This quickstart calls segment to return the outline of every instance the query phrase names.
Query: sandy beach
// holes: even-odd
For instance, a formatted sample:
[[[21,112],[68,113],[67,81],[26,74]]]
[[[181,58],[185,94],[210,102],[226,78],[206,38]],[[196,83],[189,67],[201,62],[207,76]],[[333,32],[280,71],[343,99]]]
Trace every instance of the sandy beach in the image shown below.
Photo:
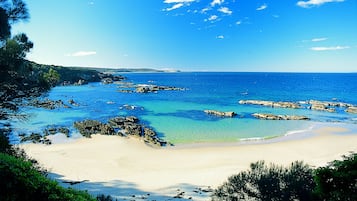
[[[229,144],[225,145],[208,145],[162,148],[153,148],[146,145],[138,139],[127,139],[115,136],[108,136],[96,135],[89,139],[80,139],[64,143],[47,146],[38,144],[26,144],[20,145],[28,155],[36,159],[51,172],[50,176],[60,181],[86,181],[71,187],[86,190],[95,195],[99,193],[109,194],[121,200],[128,199],[139,200],[143,199],[174,200],[174,195],[181,194],[184,199],[203,200],[209,200],[209,187],[215,188],[226,180],[228,176],[249,168],[250,163],[261,160],[278,164],[287,165],[296,160],[302,160],[315,167],[326,165],[329,161],[340,159],[342,155],[357,151],[357,133],[353,133],[345,128],[331,127],[327,127],[312,131],[313,135],[307,138],[268,143],[240,145]]]

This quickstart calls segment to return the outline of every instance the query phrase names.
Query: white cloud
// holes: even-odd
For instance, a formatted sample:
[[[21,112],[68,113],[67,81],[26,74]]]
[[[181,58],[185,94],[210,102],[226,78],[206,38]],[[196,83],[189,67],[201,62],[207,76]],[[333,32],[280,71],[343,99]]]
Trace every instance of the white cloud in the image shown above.
[[[327,40],[329,38],[314,38],[310,40],[313,42],[318,42]]]
[[[173,5],[169,8],[163,9],[163,11],[170,11],[183,7],[183,6],[192,2],[197,1],[195,0],[164,0],[164,3],[171,4],[175,4]]]
[[[217,10],[219,11],[226,14],[231,15],[233,12],[227,7],[222,7],[219,9]]]
[[[80,51],[70,54],[65,55],[67,56],[74,57],[78,57],[89,56],[98,54],[94,51]]]
[[[217,15],[213,15],[208,18],[209,21],[213,21],[217,19],[219,17]]]
[[[333,46],[329,47],[312,47],[311,50],[316,51],[330,51],[341,50],[351,48],[348,46]]]
[[[214,0],[211,2],[211,6],[214,7],[216,5],[220,5],[225,1],[223,0]]]
[[[188,3],[196,1],[197,0],[164,0],[164,3],[168,3],[169,4],[173,3],[177,4],[178,3]]]
[[[185,5],[182,3],[176,3],[178,4],[174,4],[172,7],[164,9],[164,11],[171,11],[179,8]]]
[[[343,2],[346,0],[310,0],[306,1],[299,1],[298,0],[297,5],[304,8],[308,8],[316,6],[319,6],[326,3],[337,2]]]
[[[223,35],[219,35],[215,38],[220,39],[224,39],[224,36]]]
[[[241,22],[240,20],[236,22],[236,25],[241,25],[242,24],[242,20]]]
[[[267,4],[264,4],[262,5],[255,10],[259,11],[264,10],[268,7]]]

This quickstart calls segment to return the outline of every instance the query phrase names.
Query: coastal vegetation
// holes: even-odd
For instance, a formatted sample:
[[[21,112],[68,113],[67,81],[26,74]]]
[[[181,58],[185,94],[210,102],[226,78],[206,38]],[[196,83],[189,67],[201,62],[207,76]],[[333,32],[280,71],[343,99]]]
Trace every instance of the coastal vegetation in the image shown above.
[[[246,200],[267,201],[273,200],[277,201],[296,200],[308,201],[309,200],[320,201],[353,200],[357,200],[357,153],[344,156],[342,160],[337,160],[330,162],[327,166],[314,169],[308,165],[300,161],[293,162],[289,167],[285,167],[273,164],[268,165],[263,161],[259,161],[250,165],[250,169],[229,177],[227,181],[216,189],[212,196],[212,201],[225,201]]]

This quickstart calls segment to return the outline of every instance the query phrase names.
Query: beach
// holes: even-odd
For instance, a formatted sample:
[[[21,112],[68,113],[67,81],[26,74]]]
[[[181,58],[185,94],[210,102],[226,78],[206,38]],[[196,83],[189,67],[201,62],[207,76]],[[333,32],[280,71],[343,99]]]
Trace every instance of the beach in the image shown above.
[[[234,144],[205,144],[160,148],[149,147],[136,138],[125,138],[114,136],[95,135],[90,139],[83,138],[53,145],[31,144],[23,144],[19,145],[31,157],[39,161],[41,165],[49,171],[51,177],[60,181],[85,181],[70,187],[86,190],[95,195],[100,193],[109,194],[121,200],[130,198],[134,200],[146,199],[169,200],[181,193],[181,199],[209,200],[210,190],[222,184],[231,175],[249,168],[250,163],[260,160],[283,165],[288,165],[295,160],[302,160],[314,167],[324,166],[329,162],[341,158],[342,155],[357,151],[357,133],[341,127],[322,127],[312,131],[312,136],[290,140],[280,140],[274,143]]]

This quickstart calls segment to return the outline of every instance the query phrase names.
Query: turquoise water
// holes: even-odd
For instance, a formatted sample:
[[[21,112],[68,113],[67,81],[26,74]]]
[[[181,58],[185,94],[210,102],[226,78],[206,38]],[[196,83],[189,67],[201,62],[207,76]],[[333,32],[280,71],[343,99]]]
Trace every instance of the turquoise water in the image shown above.
[[[26,106],[21,108],[19,112],[28,114],[29,118],[25,121],[13,120],[14,135],[23,132],[37,132],[51,125],[64,126],[69,126],[72,132],[76,133],[72,126],[74,121],[86,119],[96,119],[104,122],[112,117],[120,115],[134,115],[139,117],[145,124],[154,128],[162,138],[173,143],[214,142],[233,142],[249,138],[264,138],[284,135],[295,131],[308,130],[318,124],[331,124],[331,122],[339,122],[347,125],[353,129],[357,127],[357,115],[345,113],[341,110],[336,113],[321,112],[302,109],[282,109],[238,104],[238,100],[255,99],[278,101],[306,101],[312,99],[326,101],[336,100],[357,105],[357,74],[264,73],[131,73],[125,74],[128,82],[140,84],[150,84],[179,87],[187,89],[183,91],[160,91],[156,93],[141,94],[135,93],[122,93],[118,92],[120,85],[116,84],[104,85],[100,83],[92,83],[82,86],[62,86],[53,88],[44,98],[67,101],[73,99],[80,106],[69,108],[61,108],[50,110]],[[311,121],[277,121],[257,120],[250,115],[255,112],[294,115],[305,115],[311,118]],[[202,111],[207,109],[237,112],[237,116],[233,118],[223,118],[207,115]],[[124,104],[138,106],[133,110],[122,109]]]

